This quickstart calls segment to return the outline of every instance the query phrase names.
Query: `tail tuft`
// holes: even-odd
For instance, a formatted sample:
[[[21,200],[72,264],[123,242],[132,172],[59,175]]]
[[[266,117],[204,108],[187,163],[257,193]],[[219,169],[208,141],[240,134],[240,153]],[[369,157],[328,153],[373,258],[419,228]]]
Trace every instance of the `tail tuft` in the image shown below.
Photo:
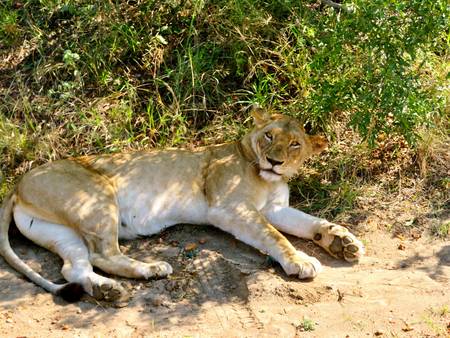
[[[77,283],[68,283],[58,290],[56,294],[61,297],[66,301],[70,303],[76,302],[80,300],[80,299],[84,293],[84,290],[81,284]]]

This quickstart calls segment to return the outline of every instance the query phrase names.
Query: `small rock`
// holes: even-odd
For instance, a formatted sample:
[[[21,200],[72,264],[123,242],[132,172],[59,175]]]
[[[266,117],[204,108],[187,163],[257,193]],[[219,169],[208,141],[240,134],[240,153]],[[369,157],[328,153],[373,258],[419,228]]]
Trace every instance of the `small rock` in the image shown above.
[[[384,331],[380,330],[378,330],[374,332],[375,337],[376,336],[380,336],[384,335]]]
[[[13,320],[11,318],[7,318],[6,321],[6,323],[13,323]]]
[[[177,247],[166,247],[164,251],[162,251],[162,254],[166,257],[177,257],[179,254],[180,249]]]
[[[401,250],[405,250],[406,248],[406,246],[402,243],[401,242],[398,246],[398,249]]]
[[[77,314],[81,314],[82,312],[81,308],[80,310],[79,308],[76,312]]]
[[[127,306],[128,306],[129,303],[128,300],[119,300],[115,302],[112,305],[112,307],[117,308],[123,308]]]
[[[164,300],[162,296],[160,295],[155,294],[151,294],[145,297],[145,299],[149,301],[153,306],[161,306],[163,304]]]

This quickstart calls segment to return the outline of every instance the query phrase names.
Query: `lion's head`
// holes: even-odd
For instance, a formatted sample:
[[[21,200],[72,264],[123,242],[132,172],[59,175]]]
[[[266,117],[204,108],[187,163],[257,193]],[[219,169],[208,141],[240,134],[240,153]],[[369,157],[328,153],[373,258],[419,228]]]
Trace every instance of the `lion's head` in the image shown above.
[[[256,108],[252,111],[255,127],[244,139],[243,143],[247,149],[251,150],[253,160],[259,171],[260,176],[268,181],[276,181],[283,178],[287,179],[295,175],[304,161],[313,154],[319,153],[326,148],[327,142],[325,138],[321,136],[311,136],[306,134],[304,129],[300,123],[295,119],[291,117],[279,114],[272,115],[268,113],[260,108]]]

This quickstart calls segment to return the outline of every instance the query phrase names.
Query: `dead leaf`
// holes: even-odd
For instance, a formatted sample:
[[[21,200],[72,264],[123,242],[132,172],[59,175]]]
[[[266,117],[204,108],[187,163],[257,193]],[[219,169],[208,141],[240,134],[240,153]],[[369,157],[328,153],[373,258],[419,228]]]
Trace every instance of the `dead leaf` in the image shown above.
[[[403,241],[404,239],[405,241],[405,237],[401,234],[399,233],[395,235],[395,237]]]
[[[422,234],[420,232],[416,231],[415,231],[411,233],[412,238],[415,240],[417,240],[421,238]]]
[[[413,326],[412,328],[408,323],[405,323],[404,327],[402,327],[402,331],[407,332],[414,330]]]
[[[185,245],[185,248],[184,246],[185,251],[192,251],[196,249],[198,245],[195,243],[189,243]]]

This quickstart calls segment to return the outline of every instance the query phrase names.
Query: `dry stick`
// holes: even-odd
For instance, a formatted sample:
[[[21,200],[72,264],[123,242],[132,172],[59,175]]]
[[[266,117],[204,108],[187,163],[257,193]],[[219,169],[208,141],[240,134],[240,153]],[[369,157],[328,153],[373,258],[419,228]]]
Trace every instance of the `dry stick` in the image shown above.
[[[335,1],[327,0],[321,0],[322,3],[329,6],[339,10],[343,10],[349,13],[353,12],[352,11],[351,8],[348,7],[339,3],[333,2]]]

